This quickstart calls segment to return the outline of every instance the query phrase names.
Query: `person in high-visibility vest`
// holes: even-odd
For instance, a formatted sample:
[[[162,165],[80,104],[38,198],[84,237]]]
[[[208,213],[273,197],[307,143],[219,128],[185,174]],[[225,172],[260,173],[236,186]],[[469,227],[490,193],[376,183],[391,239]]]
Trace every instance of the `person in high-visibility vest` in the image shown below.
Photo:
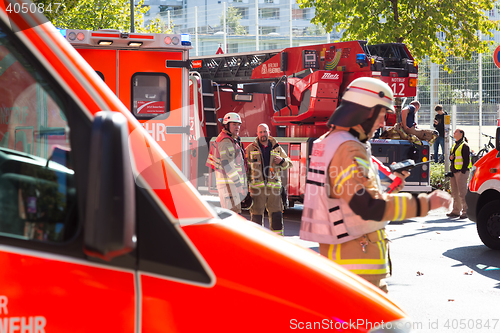
[[[210,168],[214,169],[216,177],[216,184],[219,195],[221,208],[230,209],[237,213],[241,213],[241,203],[248,193],[248,187],[246,181],[246,162],[240,141],[239,132],[242,121],[240,117],[237,113],[230,112],[225,115],[221,122],[223,127],[215,142],[211,144],[210,151],[206,164]]]
[[[318,242],[320,254],[334,261],[352,272],[357,274],[386,292],[387,286],[384,280],[391,272],[388,251],[388,241],[384,227],[391,221],[398,221],[425,215],[431,210],[450,206],[452,199],[448,193],[437,190],[430,194],[388,193],[381,188],[377,165],[372,163],[370,146],[368,141],[378,129],[383,126],[386,112],[396,112],[393,103],[393,92],[387,84],[375,78],[362,77],[354,80],[346,89],[339,107],[335,110],[327,123],[331,130],[314,142],[307,173],[305,193],[300,232],[300,239]],[[403,171],[406,177],[409,172]]]
[[[450,156],[451,165],[450,166],[450,178],[451,192],[453,199],[453,209],[447,216],[451,218],[459,217],[461,219],[467,218],[467,204],[465,198],[467,191],[467,184],[470,170],[472,166],[470,153],[470,149],[467,143],[468,141],[465,136],[465,132],[461,129],[457,128],[454,132],[453,136],[456,141],[451,149]]]

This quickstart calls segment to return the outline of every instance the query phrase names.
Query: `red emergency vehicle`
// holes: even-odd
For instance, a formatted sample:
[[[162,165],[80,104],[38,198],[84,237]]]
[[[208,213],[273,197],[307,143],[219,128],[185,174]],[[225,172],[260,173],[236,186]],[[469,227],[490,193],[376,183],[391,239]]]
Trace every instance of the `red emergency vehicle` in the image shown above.
[[[216,211],[203,200],[171,160],[115,94],[52,25],[27,1],[8,0],[0,2],[0,164],[0,330],[6,333],[83,332],[278,332],[293,329],[328,329],[347,332],[408,332],[411,325],[406,314],[376,288],[314,252],[297,246],[226,210]]]
[[[161,147],[172,159],[185,175],[189,177],[189,151],[193,143],[190,128],[194,128],[190,122],[195,116],[188,114],[194,110],[189,110],[189,94],[188,55],[191,44],[189,35],[183,34],[153,34],[120,32],[116,30],[103,30],[95,31],[75,30],[67,29],[65,33],[66,40],[71,43],[110,88],[128,108]]]
[[[364,41],[350,41],[288,48],[277,50],[195,57],[191,59],[191,69],[202,77],[202,95],[205,132],[208,139],[215,137],[221,129],[216,120],[223,117],[227,112],[237,112],[242,118],[241,134],[243,142],[252,142],[259,123],[267,123],[270,128],[271,135],[275,136],[291,158],[294,164],[284,177],[291,207],[295,201],[302,202],[310,151],[314,140],[327,131],[326,122],[339,103],[346,87],[355,79],[361,77],[375,77],[385,82],[393,89],[395,97],[405,100],[416,95],[418,69],[406,45],[396,43],[369,45]],[[430,153],[429,144],[415,145],[406,140],[392,140],[376,139],[372,142],[372,154],[386,165],[410,158],[418,162],[428,162]],[[429,162],[412,170],[411,175],[406,181],[404,191],[421,192],[430,192]],[[210,177],[211,190],[215,192],[214,177]],[[395,119],[388,119],[387,125],[394,125]]]
[[[500,250],[500,167],[499,159],[500,155],[499,149],[500,145],[500,126],[496,132],[495,148],[489,152],[475,163],[472,167],[470,172],[468,190],[466,195],[467,211],[468,218],[477,223],[477,230],[481,240],[488,247],[496,250]]]

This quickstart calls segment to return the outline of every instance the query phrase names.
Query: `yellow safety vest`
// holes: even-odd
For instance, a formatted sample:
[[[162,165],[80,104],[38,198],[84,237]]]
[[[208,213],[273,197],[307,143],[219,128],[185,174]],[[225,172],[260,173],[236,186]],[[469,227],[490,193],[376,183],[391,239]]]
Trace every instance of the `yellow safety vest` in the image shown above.
[[[455,152],[455,157],[453,161],[455,169],[457,170],[461,170],[463,166],[463,162],[462,149],[465,142],[463,140],[462,142],[458,147]],[[468,168],[469,170],[472,166],[471,159],[469,155],[469,163]],[[455,144],[453,146],[451,151],[453,152],[456,145],[456,141]]]

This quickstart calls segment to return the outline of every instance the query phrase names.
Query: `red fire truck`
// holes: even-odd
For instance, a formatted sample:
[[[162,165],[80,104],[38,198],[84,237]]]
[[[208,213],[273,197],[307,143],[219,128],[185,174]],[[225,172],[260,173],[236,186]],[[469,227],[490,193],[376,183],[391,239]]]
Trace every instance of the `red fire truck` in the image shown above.
[[[409,332],[411,325],[406,314],[376,288],[313,251],[299,247],[227,210],[215,210],[205,202],[141,124],[66,40],[39,12],[40,7],[23,0],[0,1],[0,167],[0,331],[8,333],[81,332],[247,332],[318,328],[349,332]],[[258,316],[256,309],[269,309]]]
[[[500,167],[499,160],[500,154],[499,150],[500,144],[500,127],[498,127],[496,133],[495,148],[489,152],[474,164],[470,172],[468,190],[466,196],[468,218],[476,223],[478,234],[483,243],[491,249],[500,250]]]
[[[278,50],[196,57],[191,58],[191,69],[202,77],[203,123],[207,139],[213,138],[220,131],[216,120],[228,112],[238,112],[243,122],[240,131],[241,137],[255,137],[258,124],[267,123],[271,131],[288,153],[294,164],[287,172],[286,178],[290,207],[296,201],[301,202],[304,194],[306,174],[310,150],[313,140],[327,131],[326,122],[339,103],[343,92],[350,82],[359,77],[376,77],[387,83],[393,89],[395,97],[406,99],[416,95],[418,68],[405,45],[396,43],[369,45],[363,41],[352,41],[289,48]],[[373,155],[386,164],[411,158],[418,162],[429,161],[429,144],[415,145],[406,140],[390,140],[376,139],[371,142]],[[405,191],[430,192],[429,162],[414,169],[406,183]],[[243,138],[243,142],[252,142],[253,138]],[[211,190],[214,190],[212,177],[210,177]]]

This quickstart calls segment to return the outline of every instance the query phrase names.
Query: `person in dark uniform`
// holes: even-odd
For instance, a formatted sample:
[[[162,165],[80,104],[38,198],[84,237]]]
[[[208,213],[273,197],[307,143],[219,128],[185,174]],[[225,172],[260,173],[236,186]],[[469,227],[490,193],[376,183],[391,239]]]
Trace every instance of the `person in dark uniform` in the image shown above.
[[[438,131],[439,135],[434,143],[434,159],[435,163],[439,163],[439,157],[438,153],[439,149],[439,146],[441,146],[441,150],[444,157],[445,151],[444,152],[445,137],[444,122],[446,113],[443,109],[442,105],[439,104],[435,106],[435,111],[438,113],[435,115],[433,127]]]

